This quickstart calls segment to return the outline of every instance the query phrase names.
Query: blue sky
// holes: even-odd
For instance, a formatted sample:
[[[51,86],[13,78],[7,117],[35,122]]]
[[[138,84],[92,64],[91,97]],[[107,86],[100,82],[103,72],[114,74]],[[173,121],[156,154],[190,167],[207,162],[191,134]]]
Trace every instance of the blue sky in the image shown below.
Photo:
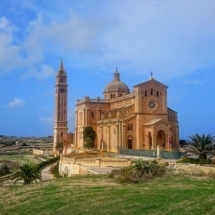
[[[164,0],[41,0],[0,0],[0,93],[0,134],[20,136],[45,136],[53,134],[54,96],[55,75],[59,68],[61,58],[63,58],[65,69],[68,75],[69,93],[69,131],[74,132],[75,116],[75,106],[76,100],[81,99],[85,96],[89,96],[93,98],[102,97],[104,88],[113,78],[116,66],[121,74],[121,80],[125,82],[131,90],[133,86],[149,79],[151,70],[154,74],[154,78],[168,86],[168,106],[178,112],[178,116],[180,128],[180,139],[186,139],[190,135],[197,133],[208,134],[215,131],[215,14],[215,0],[180,0],[176,1]]]

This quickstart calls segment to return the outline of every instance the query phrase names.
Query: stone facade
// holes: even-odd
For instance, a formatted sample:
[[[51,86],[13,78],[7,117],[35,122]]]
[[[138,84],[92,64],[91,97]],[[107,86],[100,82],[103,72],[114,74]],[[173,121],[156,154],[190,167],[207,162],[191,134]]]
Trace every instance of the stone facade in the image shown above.
[[[177,116],[177,112],[167,107],[167,86],[154,79],[152,73],[149,81],[134,85],[132,94],[126,84],[120,80],[120,73],[116,70],[113,81],[106,86],[104,92],[104,99],[97,98],[93,99],[86,97],[82,100],[78,100],[76,106],[75,148],[83,148],[84,141],[83,138],[83,129],[87,126],[92,126],[97,133],[96,144],[96,148],[109,152],[118,152],[118,148],[139,149],[149,150],[154,149],[158,146],[167,150],[171,150],[178,147],[179,143],[179,129]]]

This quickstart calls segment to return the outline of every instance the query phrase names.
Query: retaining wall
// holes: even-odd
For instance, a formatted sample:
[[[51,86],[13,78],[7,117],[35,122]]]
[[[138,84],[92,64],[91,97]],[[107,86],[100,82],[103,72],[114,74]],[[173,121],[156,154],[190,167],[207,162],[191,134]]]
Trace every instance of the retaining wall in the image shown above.
[[[215,176],[215,166],[207,165],[201,166],[197,164],[187,164],[175,163],[177,164],[172,164],[170,168],[172,168],[174,173],[177,174],[186,174],[190,175],[205,176]]]

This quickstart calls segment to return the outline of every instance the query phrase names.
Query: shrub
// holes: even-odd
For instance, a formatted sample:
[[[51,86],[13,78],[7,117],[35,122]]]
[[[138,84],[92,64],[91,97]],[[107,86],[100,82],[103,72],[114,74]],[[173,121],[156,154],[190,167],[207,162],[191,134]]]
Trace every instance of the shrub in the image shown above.
[[[183,158],[177,161],[177,163],[183,163],[198,164],[211,164],[211,160],[207,159],[197,159],[199,158],[195,159],[196,158],[183,157]]]
[[[10,173],[10,169],[6,164],[2,164],[2,166],[0,168],[0,176],[2,176],[6,175]]]
[[[52,165],[50,169],[49,168],[49,173],[53,174],[55,178],[57,178],[61,177],[59,171],[59,162],[55,163],[57,164]]]
[[[61,173],[63,174],[60,174],[59,169],[59,160],[58,162],[51,166],[50,170],[49,168],[49,173],[53,174],[55,178],[66,177],[67,177],[69,172],[67,167],[66,169],[65,167],[65,170]]]
[[[158,162],[157,160],[149,161],[145,161],[141,159],[139,159],[132,162],[131,166],[123,168],[119,170],[113,170],[109,177],[114,178],[115,182],[122,183],[126,182],[129,183],[134,183],[143,182],[152,178],[164,175],[166,171],[166,167]]]
[[[59,160],[61,158],[59,157],[55,157],[51,158],[45,161],[43,161],[38,164],[37,163],[37,167],[39,170],[46,166]]]

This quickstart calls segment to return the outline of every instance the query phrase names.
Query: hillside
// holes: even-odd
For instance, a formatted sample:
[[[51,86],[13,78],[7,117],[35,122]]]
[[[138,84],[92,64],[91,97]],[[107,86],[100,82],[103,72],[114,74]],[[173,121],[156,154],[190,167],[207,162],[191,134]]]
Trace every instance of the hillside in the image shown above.
[[[1,215],[9,214],[18,215],[36,215],[43,214],[48,215],[55,214],[66,215],[71,214],[76,215],[81,214],[94,215],[109,214],[107,215],[133,214],[131,215],[140,214],[158,214],[166,215],[169,214],[193,214],[197,215],[208,214],[215,214],[215,205],[214,207],[215,196],[214,192],[215,188],[215,183],[214,179],[199,177],[171,176],[166,176],[162,178],[158,178],[150,182],[141,184],[116,184],[106,176],[77,176],[70,178],[62,178],[30,185],[26,186],[10,187],[1,186],[0,189],[1,194],[0,199]]]

